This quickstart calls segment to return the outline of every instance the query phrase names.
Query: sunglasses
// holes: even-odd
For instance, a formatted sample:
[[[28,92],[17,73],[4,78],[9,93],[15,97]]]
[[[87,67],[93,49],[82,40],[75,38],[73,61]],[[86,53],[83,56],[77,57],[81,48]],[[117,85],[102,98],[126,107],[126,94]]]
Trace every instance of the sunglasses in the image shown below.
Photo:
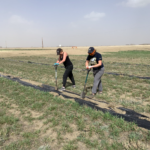
[[[87,53],[91,56],[93,56],[95,53],[95,49],[92,53]]]

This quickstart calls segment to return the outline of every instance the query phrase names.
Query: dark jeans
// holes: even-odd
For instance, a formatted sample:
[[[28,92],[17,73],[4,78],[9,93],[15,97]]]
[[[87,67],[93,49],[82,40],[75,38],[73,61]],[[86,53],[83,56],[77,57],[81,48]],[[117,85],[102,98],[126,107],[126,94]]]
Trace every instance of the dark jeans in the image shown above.
[[[67,77],[69,77],[73,85],[75,85],[75,83],[74,78],[72,73],[73,67],[73,65],[69,65],[71,66],[67,66],[63,76],[63,86],[65,87],[67,79]]]

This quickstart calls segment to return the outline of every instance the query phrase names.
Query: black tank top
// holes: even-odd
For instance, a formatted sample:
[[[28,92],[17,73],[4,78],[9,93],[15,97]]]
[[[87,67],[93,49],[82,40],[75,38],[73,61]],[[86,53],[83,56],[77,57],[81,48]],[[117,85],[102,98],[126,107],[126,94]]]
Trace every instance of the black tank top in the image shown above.
[[[64,63],[63,61],[63,63],[66,69],[67,66],[73,65],[69,58],[68,54]],[[60,60],[63,60],[63,55],[62,58],[60,56]]]

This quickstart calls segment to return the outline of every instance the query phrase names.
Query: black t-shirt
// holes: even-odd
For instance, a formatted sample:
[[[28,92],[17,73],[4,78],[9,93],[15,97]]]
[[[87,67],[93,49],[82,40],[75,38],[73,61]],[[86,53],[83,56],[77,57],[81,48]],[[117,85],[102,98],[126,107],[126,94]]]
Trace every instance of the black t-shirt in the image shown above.
[[[94,65],[98,64],[98,61],[101,60],[102,60],[102,55],[100,53],[96,52],[94,56],[92,56],[88,55],[86,60],[88,60],[91,66]],[[102,65],[99,67],[93,68],[93,70],[98,70],[104,67],[103,62]]]

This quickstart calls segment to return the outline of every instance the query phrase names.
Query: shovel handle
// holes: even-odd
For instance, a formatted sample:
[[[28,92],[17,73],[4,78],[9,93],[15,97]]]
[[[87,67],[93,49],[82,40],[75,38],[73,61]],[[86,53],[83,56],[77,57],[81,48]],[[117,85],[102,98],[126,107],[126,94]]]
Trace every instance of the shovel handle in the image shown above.
[[[85,83],[87,82],[88,75],[91,70],[92,69],[87,69],[87,74],[86,78]]]
[[[56,85],[55,90],[58,90],[57,85],[57,68],[58,66],[57,65],[53,65],[55,68],[55,81]]]

